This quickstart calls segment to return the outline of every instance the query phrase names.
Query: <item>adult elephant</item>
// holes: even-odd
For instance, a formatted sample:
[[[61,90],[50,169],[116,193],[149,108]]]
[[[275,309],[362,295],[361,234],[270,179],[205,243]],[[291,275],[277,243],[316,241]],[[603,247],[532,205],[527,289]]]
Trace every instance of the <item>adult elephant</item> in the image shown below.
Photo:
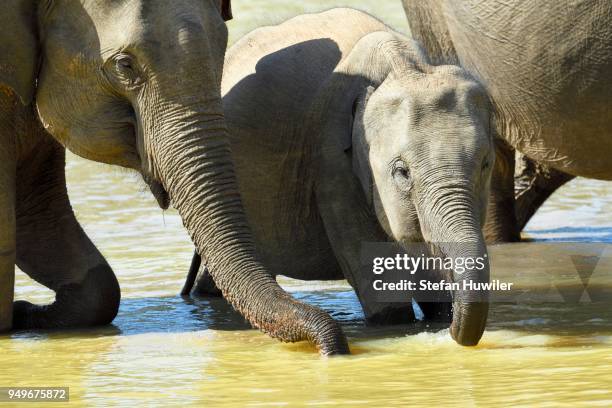
[[[283,341],[311,340],[326,354],[349,352],[346,340],[338,324],[323,311],[296,301],[280,288],[258,260],[237,189],[220,94],[220,83],[228,31],[223,21],[231,17],[229,0],[124,1],[76,0],[6,0],[0,18],[0,282],[0,329],[86,326],[109,323],[116,315],[120,296],[118,284],[112,270],[82,230],[74,216],[66,192],[64,168],[66,147],[85,158],[139,170],[163,209],[174,204],[199,252],[206,258],[213,278],[231,304],[258,328]],[[56,302],[43,307],[24,302],[13,303],[15,262],[28,275],[56,292]]]
[[[260,253],[272,274],[305,280],[347,279],[356,292],[368,322],[382,324],[415,322],[410,295],[381,299],[373,289],[372,273],[361,266],[362,242],[397,242],[414,256],[421,256],[427,246],[451,259],[487,257],[481,226],[485,215],[494,150],[489,123],[489,100],[482,86],[458,66],[432,66],[418,44],[365,13],[353,9],[339,8],[316,14],[300,15],[277,26],[259,28],[242,38],[228,51],[222,85],[223,99],[240,189]],[[487,318],[487,292],[461,289],[453,292],[451,335],[461,345],[476,345],[481,338]],[[482,269],[473,265],[463,270],[421,271],[419,277],[434,281],[487,282],[490,270],[483,264]],[[415,293],[427,318],[450,320],[450,297],[444,292],[422,298],[423,293]],[[184,293],[188,293],[194,283],[196,295],[211,292],[213,285],[203,268],[196,282],[198,259],[196,255]],[[350,31],[333,24],[338,21],[348,21],[355,29]]]
[[[461,64],[486,87],[494,102],[498,134],[506,143],[499,143],[487,232],[490,240],[518,240],[520,231],[537,208],[558,186],[575,176],[612,180],[612,45],[612,3],[607,0],[573,1],[565,0],[456,1],[441,0],[426,1],[402,0],[414,38],[422,42],[434,62]],[[519,179],[516,209],[513,194],[514,156],[512,147],[528,158]]]

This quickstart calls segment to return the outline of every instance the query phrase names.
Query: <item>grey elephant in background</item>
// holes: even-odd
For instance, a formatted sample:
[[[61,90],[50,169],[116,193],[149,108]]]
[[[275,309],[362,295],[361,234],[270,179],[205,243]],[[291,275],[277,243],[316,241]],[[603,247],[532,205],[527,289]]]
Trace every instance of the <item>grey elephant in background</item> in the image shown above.
[[[433,62],[441,64],[458,64],[473,75],[487,90],[493,102],[496,132],[499,136],[497,164],[494,172],[487,235],[491,241],[515,241],[520,239],[520,232],[541,204],[560,186],[575,176],[612,180],[612,5],[609,0],[572,1],[566,0],[511,0],[502,2],[481,0],[465,2],[442,0],[402,0],[414,38],[422,43]],[[518,165],[515,202],[515,150],[521,154]]]
[[[125,167],[140,172],[163,209],[171,204],[177,209],[197,249],[207,260],[209,270],[227,300],[256,327],[284,341],[310,340],[325,354],[348,353],[348,345],[339,325],[324,311],[294,300],[278,285],[256,256],[252,235],[246,221],[232,163],[220,91],[222,69],[227,43],[227,28],[224,21],[231,17],[230,0],[119,1],[103,0],[5,0],[0,15],[0,330],[74,327],[107,324],[115,318],[120,300],[119,286],[112,269],[81,228],[70,206],[65,183],[65,147],[84,158]],[[56,292],[56,302],[42,306],[23,301],[13,303],[15,263],[32,278]]]
[[[493,140],[489,127],[489,103],[485,90],[457,65],[432,65],[418,44],[363,12],[350,9],[335,9],[321,13],[298,16],[277,26],[260,28],[247,35],[228,50],[222,85],[223,99],[240,189],[259,253],[272,274],[305,280],[347,279],[356,291],[368,320],[381,323],[414,321],[412,306],[398,310],[395,304],[374,301],[367,297],[360,269],[360,244],[365,241],[425,242],[440,245],[445,256],[481,256],[487,252],[481,228],[485,218],[491,170],[494,160]],[[462,345],[477,345],[487,320],[486,293],[453,292],[451,336]],[[209,292],[215,287],[203,267],[196,279],[199,260],[196,253],[184,292],[188,294],[195,282],[194,294]],[[468,270],[462,275],[451,273],[450,280],[489,281],[488,265],[485,271]],[[461,243],[462,254],[444,243]],[[435,307],[425,310],[426,315],[441,312]]]

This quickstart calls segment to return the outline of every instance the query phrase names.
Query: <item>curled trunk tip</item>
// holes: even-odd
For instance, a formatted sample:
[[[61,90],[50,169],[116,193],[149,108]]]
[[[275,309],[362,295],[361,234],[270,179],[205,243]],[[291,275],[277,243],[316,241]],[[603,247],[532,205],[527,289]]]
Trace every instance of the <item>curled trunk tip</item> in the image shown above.
[[[488,303],[484,302],[475,302],[469,303],[453,302],[453,318],[450,330],[451,337],[459,344],[465,346],[474,346],[478,344],[485,330],[488,312]]]

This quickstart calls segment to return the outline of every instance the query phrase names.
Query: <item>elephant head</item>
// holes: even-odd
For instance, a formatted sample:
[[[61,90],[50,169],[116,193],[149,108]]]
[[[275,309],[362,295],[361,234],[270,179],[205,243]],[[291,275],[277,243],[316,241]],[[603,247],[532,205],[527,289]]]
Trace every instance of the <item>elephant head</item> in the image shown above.
[[[7,0],[0,21],[0,82],[13,90],[25,104],[35,102],[41,122],[50,134],[70,150],[83,157],[136,170],[141,173],[163,209],[171,204],[177,209],[200,254],[206,259],[211,275],[228,300],[256,327],[284,341],[311,340],[326,354],[349,352],[346,340],[339,326],[324,312],[296,301],[280,288],[258,260],[237,187],[220,96],[220,84],[227,39],[225,20],[231,19],[230,0],[186,0],[164,1],[130,0]]]
[[[353,140],[355,170],[380,224],[388,235],[401,244],[424,241],[434,245],[434,253],[449,258],[479,258],[487,255],[481,228],[484,224],[494,146],[489,133],[486,97],[481,88],[456,67],[441,66],[421,76],[389,75],[377,89],[365,94],[358,102],[352,136]],[[486,320],[486,304],[479,294],[458,291],[454,293],[452,335],[461,344],[472,345],[477,343],[483,332]],[[488,281],[488,271],[474,270],[452,275],[452,280]]]
[[[348,157],[359,195],[367,202],[369,208],[388,237],[406,246],[415,242],[426,242],[437,255],[450,258],[487,258],[482,229],[485,219],[489,185],[494,156],[494,146],[489,122],[490,112],[489,99],[483,88],[459,67],[447,65],[432,66],[417,43],[390,33],[374,33],[361,40],[337,71],[340,85],[332,86],[333,103],[344,108],[336,109],[342,149]],[[484,330],[487,316],[487,292],[454,291],[451,333],[457,342],[463,345],[477,344]],[[484,269],[473,268],[446,272],[455,282],[468,281],[481,282],[489,280],[488,262]],[[335,195],[342,194],[336,185]]]

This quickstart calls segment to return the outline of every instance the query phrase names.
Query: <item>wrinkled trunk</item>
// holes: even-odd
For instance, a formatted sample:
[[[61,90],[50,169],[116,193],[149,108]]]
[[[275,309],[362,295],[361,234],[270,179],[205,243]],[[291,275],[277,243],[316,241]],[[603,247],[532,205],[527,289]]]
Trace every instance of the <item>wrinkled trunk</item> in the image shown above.
[[[472,290],[467,289],[453,292],[453,314],[450,332],[455,341],[461,345],[470,346],[478,344],[486,325],[488,310],[488,292],[480,289]],[[454,258],[461,257],[475,259],[486,254],[486,249],[481,242],[462,243],[456,242],[445,248],[441,248],[446,257]],[[487,266],[483,271],[475,268],[467,269],[464,273],[460,274],[453,272],[453,280],[462,284],[467,283],[484,283],[489,282],[488,259]],[[484,241],[481,236],[480,240]]]
[[[243,209],[231,158],[228,138],[219,95],[199,95],[200,99],[178,96],[174,93],[165,96],[159,92],[163,96],[156,101],[158,113],[142,123],[148,167],[154,179],[160,180],[173,205],[178,211],[198,251],[202,256],[214,280],[226,299],[256,327],[281,341],[290,342],[307,340],[315,344],[323,355],[349,353],[346,339],[339,325],[325,311],[296,301],[280,287],[257,259],[252,237]]]
[[[455,186],[467,184],[463,182],[444,186],[438,184],[421,204],[419,210],[419,217],[425,239],[432,244],[437,255],[455,260],[459,258],[483,259],[484,268],[480,268],[476,265],[471,265],[461,273],[457,269],[449,271],[454,282],[459,282],[462,289],[468,283],[485,283],[489,281],[489,263],[484,239],[481,229],[478,215],[480,211],[472,192],[462,187]],[[485,329],[488,311],[488,291],[470,289],[454,291],[452,295],[453,301],[453,313],[450,333],[457,343],[467,346],[472,346],[478,343]]]

